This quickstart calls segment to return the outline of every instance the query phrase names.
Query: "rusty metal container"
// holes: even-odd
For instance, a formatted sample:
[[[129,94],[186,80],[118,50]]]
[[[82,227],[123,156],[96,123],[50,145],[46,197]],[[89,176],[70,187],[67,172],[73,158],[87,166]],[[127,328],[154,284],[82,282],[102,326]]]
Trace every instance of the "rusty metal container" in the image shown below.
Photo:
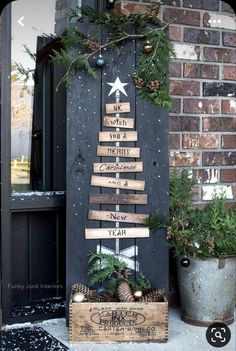
[[[234,310],[236,299],[236,256],[232,256],[221,259],[214,258],[202,260],[197,258],[190,258],[190,265],[186,267],[181,266],[179,258],[177,261],[177,269],[180,297],[182,309],[182,319],[187,323],[200,326],[207,326],[216,321],[222,322],[226,324],[231,324],[234,320]]]

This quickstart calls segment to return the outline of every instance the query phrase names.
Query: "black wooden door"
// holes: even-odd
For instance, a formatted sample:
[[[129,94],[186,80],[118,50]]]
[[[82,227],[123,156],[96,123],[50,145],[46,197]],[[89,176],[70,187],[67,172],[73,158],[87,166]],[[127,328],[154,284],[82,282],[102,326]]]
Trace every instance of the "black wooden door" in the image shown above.
[[[55,88],[63,72],[51,64],[49,57],[52,49],[58,44],[50,39],[38,38],[38,49],[36,57],[35,87],[34,92],[33,111],[31,170],[31,179],[29,191],[11,193],[11,147],[10,143],[11,137],[11,89],[9,77],[11,73],[11,9],[9,5],[4,11],[1,19],[2,33],[2,49],[1,90],[2,103],[1,110],[1,205],[2,212],[1,219],[1,282],[3,323],[23,322],[62,316],[65,312],[64,304],[65,288],[65,105],[65,89],[56,94]]]
[[[110,189],[102,187],[91,186],[91,178],[93,171],[93,162],[115,162],[115,158],[97,157],[97,151],[98,139],[98,131],[111,129],[103,127],[102,120],[105,114],[105,104],[114,102],[114,96],[108,96],[110,88],[106,83],[114,82],[118,76],[122,82],[129,84],[125,88],[129,97],[122,96],[122,102],[129,102],[131,106],[131,111],[126,117],[135,117],[135,124],[134,129],[138,131],[138,141],[126,143],[126,146],[141,148],[141,160],[144,164],[144,172],[138,173],[122,174],[123,178],[138,180],[145,180],[146,184],[145,192],[148,196],[148,205],[120,205],[120,211],[152,214],[159,210],[165,215],[168,211],[168,112],[164,109],[158,109],[152,104],[144,101],[139,98],[132,81],[132,76],[137,60],[136,48],[138,44],[134,41],[128,41],[119,53],[104,51],[106,63],[102,69],[97,67],[98,80],[94,79],[83,73],[71,77],[72,88],[67,97],[67,234],[67,267],[66,271],[67,297],[68,301],[72,284],[76,282],[88,283],[88,260],[87,256],[89,252],[104,249],[108,252],[115,253],[115,239],[85,240],[85,228],[100,228],[113,227],[108,222],[88,220],[88,209],[115,211],[115,205],[101,205],[89,204],[89,194],[114,193],[114,189]],[[152,281],[153,286],[164,287],[168,292],[168,250],[166,242],[166,230],[158,230],[151,233],[150,238],[130,239],[120,239],[120,255],[127,259],[127,255],[134,264],[134,275],[141,271]],[[81,28],[87,33],[93,30],[91,24],[81,24]],[[106,41],[106,32],[101,28],[101,43]],[[125,222],[125,227],[134,226]],[[127,193],[127,191],[121,189],[121,193]],[[93,0],[88,3],[93,6]],[[114,176],[114,174],[107,174],[107,176]],[[121,158],[120,161],[128,161]],[[129,159],[130,162],[136,159]],[[128,193],[135,193],[133,190]]]

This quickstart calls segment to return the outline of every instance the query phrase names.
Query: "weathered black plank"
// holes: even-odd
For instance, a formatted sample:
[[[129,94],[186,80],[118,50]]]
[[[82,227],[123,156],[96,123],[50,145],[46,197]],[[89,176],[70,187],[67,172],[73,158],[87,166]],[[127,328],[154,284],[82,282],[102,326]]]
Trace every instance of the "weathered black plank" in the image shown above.
[[[29,273],[28,258],[28,215],[25,213],[19,214],[17,213],[12,215],[12,250],[11,254],[14,268],[12,272],[12,295],[13,303],[17,303],[24,302],[28,301],[28,297],[29,289],[27,288],[28,284],[28,271]]]
[[[146,187],[146,191],[148,196],[148,213],[153,214],[159,211],[164,214],[168,214],[168,112],[164,109],[159,109],[153,104],[149,103],[145,103],[139,98],[137,98],[137,129],[141,136],[137,144],[143,151]],[[142,270],[146,276],[150,278],[154,286],[163,287],[168,291],[168,249],[166,241],[166,230],[152,231],[150,236],[147,240],[143,239],[137,239],[136,241],[139,248],[139,258],[142,263]],[[140,175],[137,173],[137,179],[140,179]]]
[[[54,65],[53,82],[53,126],[52,130],[53,134],[53,148],[52,173],[53,171],[52,180],[52,190],[61,190],[66,188],[66,132],[66,90],[65,86],[61,86],[58,92],[56,92],[56,87],[62,76],[65,72],[64,68]]]
[[[33,213],[29,213],[29,226],[28,230],[29,250],[29,283],[32,287],[29,290],[31,300],[37,300],[44,298],[52,297],[57,295],[56,282],[56,272],[57,268],[56,265],[57,261],[56,222],[56,212],[49,212],[39,213],[35,212]]]
[[[94,228],[99,227],[99,222],[87,220],[89,207],[96,209],[96,205],[89,205],[89,193],[101,193],[99,188],[90,186],[91,177],[93,166],[93,162],[99,162],[99,158],[96,155],[96,150],[101,117],[100,112],[101,90],[101,83],[100,79],[95,79],[80,71],[76,76],[71,77],[72,87],[68,92],[67,97],[67,250],[67,266],[66,271],[67,293],[67,302],[69,298],[71,286],[76,282],[88,283],[88,260],[87,255],[89,251],[96,251],[96,247],[100,240],[97,241],[85,240],[85,228]],[[81,30],[88,31],[93,31],[92,25],[86,24],[81,24]],[[98,78],[100,75],[100,69],[97,69]]]

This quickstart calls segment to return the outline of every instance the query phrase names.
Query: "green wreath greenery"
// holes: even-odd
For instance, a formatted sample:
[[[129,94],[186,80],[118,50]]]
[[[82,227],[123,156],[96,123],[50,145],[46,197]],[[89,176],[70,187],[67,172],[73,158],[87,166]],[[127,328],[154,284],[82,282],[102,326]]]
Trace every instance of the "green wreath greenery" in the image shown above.
[[[175,55],[173,45],[168,36],[166,29],[170,23],[166,24],[162,23],[159,18],[159,4],[155,4],[148,7],[148,11],[143,14],[131,14],[127,16],[113,12],[97,11],[90,7],[86,6],[70,11],[69,19],[76,23],[83,22],[85,19],[94,24],[96,29],[102,24],[107,30],[108,36],[106,43],[101,44],[98,38],[98,29],[92,35],[88,36],[79,31],[76,25],[66,31],[60,38],[62,48],[54,51],[52,58],[53,62],[64,65],[66,72],[59,83],[57,89],[63,81],[68,87],[70,84],[70,74],[74,74],[79,70],[83,70],[89,74],[96,78],[97,75],[93,59],[94,55],[99,55],[103,49],[108,48],[115,50],[120,48],[121,44],[128,40],[137,39],[145,41],[148,45],[150,50],[147,51],[141,48],[136,68],[133,74],[133,81],[141,97],[152,102],[159,107],[171,108],[171,98],[169,94],[169,86],[168,69],[169,59]]]

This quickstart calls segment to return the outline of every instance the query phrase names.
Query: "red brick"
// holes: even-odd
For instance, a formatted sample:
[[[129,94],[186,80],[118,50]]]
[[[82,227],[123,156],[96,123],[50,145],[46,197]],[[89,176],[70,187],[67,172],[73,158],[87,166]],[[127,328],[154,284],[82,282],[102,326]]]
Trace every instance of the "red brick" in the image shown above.
[[[194,28],[184,28],[184,34],[183,36],[184,42],[193,43],[204,44],[219,45],[220,43],[220,35],[219,31],[214,30],[210,30]]]
[[[198,152],[186,152],[170,151],[169,158],[169,165],[172,166],[176,167],[193,166],[198,166],[200,162],[200,153]]]
[[[178,134],[169,134],[169,148],[172,149],[179,149],[180,147],[180,135]]]
[[[169,26],[169,30],[168,32],[169,38],[173,41],[181,41],[181,27],[173,26]]]
[[[184,99],[184,110],[182,110],[186,113],[203,113],[201,114],[208,113],[213,114],[221,112],[220,111],[219,100],[209,99]]]
[[[170,22],[174,20],[175,20],[175,24],[181,24],[195,26],[200,26],[200,13],[197,11],[192,11],[180,9],[178,9],[164,8],[163,18],[165,22]]]
[[[199,117],[191,116],[170,116],[169,120],[170,130],[171,131],[194,131],[196,132],[200,130],[200,119]]]
[[[222,37],[223,45],[225,46],[236,47],[236,33],[234,32],[224,32],[222,33]]]
[[[123,1],[122,1],[118,3],[115,3],[114,10],[115,12],[120,13],[127,16],[131,14],[143,14],[148,12],[148,10],[149,4],[143,4],[134,2],[134,3]]]
[[[217,148],[218,146],[218,137],[215,135],[206,134],[202,135],[198,134],[185,134],[184,136],[183,134],[182,144],[183,148],[203,149],[210,149]]]
[[[203,131],[208,132],[221,132],[219,131],[226,132],[232,132],[236,131],[236,120],[235,118],[223,117],[207,117],[203,118]]]
[[[180,113],[181,111],[181,99],[175,98],[173,98],[172,101],[172,105],[171,112],[174,113]]]
[[[236,168],[232,169],[221,169],[220,172],[220,181],[224,183],[227,183],[236,182]]]
[[[236,152],[203,152],[202,157],[202,162],[203,166],[214,166],[219,165],[217,166],[224,165],[222,166],[226,165],[231,166],[229,165],[234,165],[236,161]]]
[[[232,186],[232,191],[234,200],[236,197],[236,186]]]
[[[236,67],[234,66],[224,66],[223,69],[223,79],[226,80],[234,80],[235,82],[236,78]]]
[[[200,64],[194,63],[185,63],[184,66],[184,77],[189,78],[199,78],[214,79],[218,79],[219,77],[219,67],[215,65]]]
[[[231,97],[235,97],[236,95],[236,84],[231,82],[225,82],[219,81],[217,82],[204,82],[203,85],[203,96],[212,96]]]
[[[164,4],[165,5],[179,7],[180,5],[180,0],[164,0],[162,1]],[[142,0],[145,2],[155,2],[159,3],[161,1],[159,0]]]
[[[222,113],[227,114],[235,114],[236,112],[236,101],[232,99],[230,100],[222,100]]]
[[[200,94],[200,82],[191,80],[192,81],[180,80],[172,80],[170,83],[170,95],[192,96],[199,96]]]
[[[219,2],[215,0],[183,0],[183,6],[186,7],[195,8],[199,9],[212,10],[217,11],[219,8]]]
[[[193,178],[199,183],[209,183],[214,184],[212,183],[217,183],[218,177],[218,169],[214,168],[215,169],[211,168],[207,169],[194,169],[193,172]]]
[[[232,135],[222,135],[221,140],[221,147],[224,149],[231,149],[236,148],[236,134]]]
[[[227,3],[224,1],[222,1],[222,12],[232,13],[233,14],[235,13],[233,8]]]
[[[169,65],[169,73],[170,77],[180,77],[181,75],[181,64],[182,63],[178,62],[171,61]]]
[[[204,61],[220,62],[229,63],[236,63],[236,55],[235,50],[234,50],[219,48],[206,47],[205,49],[204,47]]]
[[[192,200],[197,202],[198,201],[200,200],[200,187],[197,185],[193,187],[193,193]]]

